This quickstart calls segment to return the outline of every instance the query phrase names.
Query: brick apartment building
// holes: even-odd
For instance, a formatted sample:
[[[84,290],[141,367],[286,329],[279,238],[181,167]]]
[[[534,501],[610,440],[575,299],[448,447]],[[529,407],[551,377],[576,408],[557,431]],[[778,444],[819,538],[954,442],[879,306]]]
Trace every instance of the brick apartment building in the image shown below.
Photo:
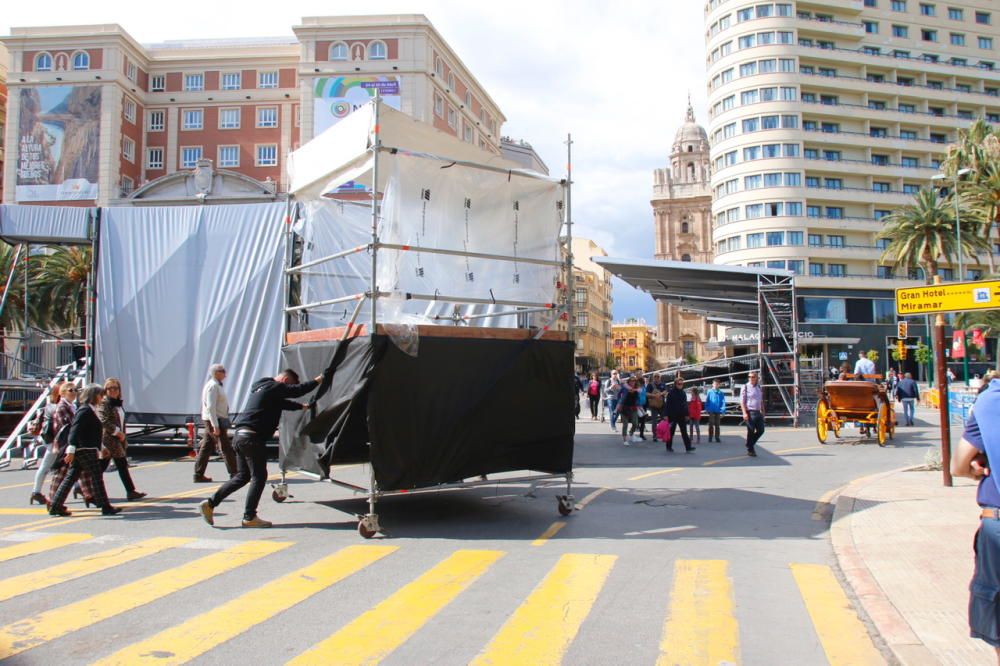
[[[455,137],[497,154],[506,148],[499,132],[506,117],[428,20],[423,15],[388,15],[384,16],[308,17],[292,29],[295,37],[172,41],[141,46],[118,24],[15,28],[0,41],[9,52],[7,121],[3,137],[12,154],[3,166],[3,202],[91,205],[252,201],[274,199],[286,190],[285,156],[379,92],[388,104]]]

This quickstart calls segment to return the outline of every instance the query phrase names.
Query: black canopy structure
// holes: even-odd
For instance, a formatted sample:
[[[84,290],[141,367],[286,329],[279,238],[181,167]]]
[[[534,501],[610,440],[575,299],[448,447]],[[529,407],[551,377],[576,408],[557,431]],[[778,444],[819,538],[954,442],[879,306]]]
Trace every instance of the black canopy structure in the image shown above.
[[[799,411],[799,371],[797,357],[798,330],[794,284],[794,273],[785,270],[661,260],[594,257],[593,261],[602,266],[630,285],[651,295],[655,300],[679,307],[682,311],[703,316],[710,322],[729,327],[757,329],[757,352],[728,360],[735,374],[745,374],[751,370],[759,370],[767,395],[769,416],[790,418],[797,423]],[[672,369],[686,377],[705,369],[703,363]]]

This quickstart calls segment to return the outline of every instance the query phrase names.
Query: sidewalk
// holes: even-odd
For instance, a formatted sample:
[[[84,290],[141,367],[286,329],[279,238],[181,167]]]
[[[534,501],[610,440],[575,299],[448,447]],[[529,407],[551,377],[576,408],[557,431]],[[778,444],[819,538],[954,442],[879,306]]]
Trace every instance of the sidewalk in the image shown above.
[[[942,472],[899,470],[858,480],[848,485],[838,497],[831,529],[832,543],[842,572],[874,626],[902,665],[949,664],[996,664],[995,652],[987,644],[969,637],[967,620],[968,586],[973,571],[973,537],[979,522],[973,481],[957,478],[952,489],[942,486]]]

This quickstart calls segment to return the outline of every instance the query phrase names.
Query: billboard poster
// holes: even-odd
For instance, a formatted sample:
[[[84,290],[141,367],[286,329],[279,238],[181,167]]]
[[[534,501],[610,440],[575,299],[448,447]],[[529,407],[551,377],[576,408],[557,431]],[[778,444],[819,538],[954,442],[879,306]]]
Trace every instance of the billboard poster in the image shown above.
[[[325,77],[315,79],[314,90],[314,121],[313,136],[317,136],[361,106],[369,102],[375,96],[376,90],[381,96],[383,102],[394,109],[401,110],[400,81],[398,75],[381,76]]]
[[[20,89],[20,110],[18,138],[16,196],[17,201],[49,201],[83,199],[96,199],[98,195],[98,176],[101,104],[101,86],[47,86],[43,87],[28,87]]]

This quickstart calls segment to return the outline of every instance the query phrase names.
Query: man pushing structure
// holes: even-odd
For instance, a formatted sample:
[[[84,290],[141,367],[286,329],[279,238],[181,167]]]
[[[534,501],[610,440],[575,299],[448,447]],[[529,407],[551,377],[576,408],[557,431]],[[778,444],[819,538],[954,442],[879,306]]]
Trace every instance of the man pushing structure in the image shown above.
[[[249,402],[234,423],[235,433],[233,444],[237,454],[237,472],[210,497],[199,504],[200,514],[209,525],[214,525],[214,509],[227,497],[237,490],[250,483],[246,499],[242,526],[246,528],[269,528],[273,523],[257,517],[257,508],[267,480],[266,457],[266,442],[277,429],[282,411],[308,409],[309,405],[295,402],[289,399],[304,395],[318,387],[323,380],[323,374],[300,384],[298,374],[290,369],[285,369],[275,377],[261,379],[252,384]]]

